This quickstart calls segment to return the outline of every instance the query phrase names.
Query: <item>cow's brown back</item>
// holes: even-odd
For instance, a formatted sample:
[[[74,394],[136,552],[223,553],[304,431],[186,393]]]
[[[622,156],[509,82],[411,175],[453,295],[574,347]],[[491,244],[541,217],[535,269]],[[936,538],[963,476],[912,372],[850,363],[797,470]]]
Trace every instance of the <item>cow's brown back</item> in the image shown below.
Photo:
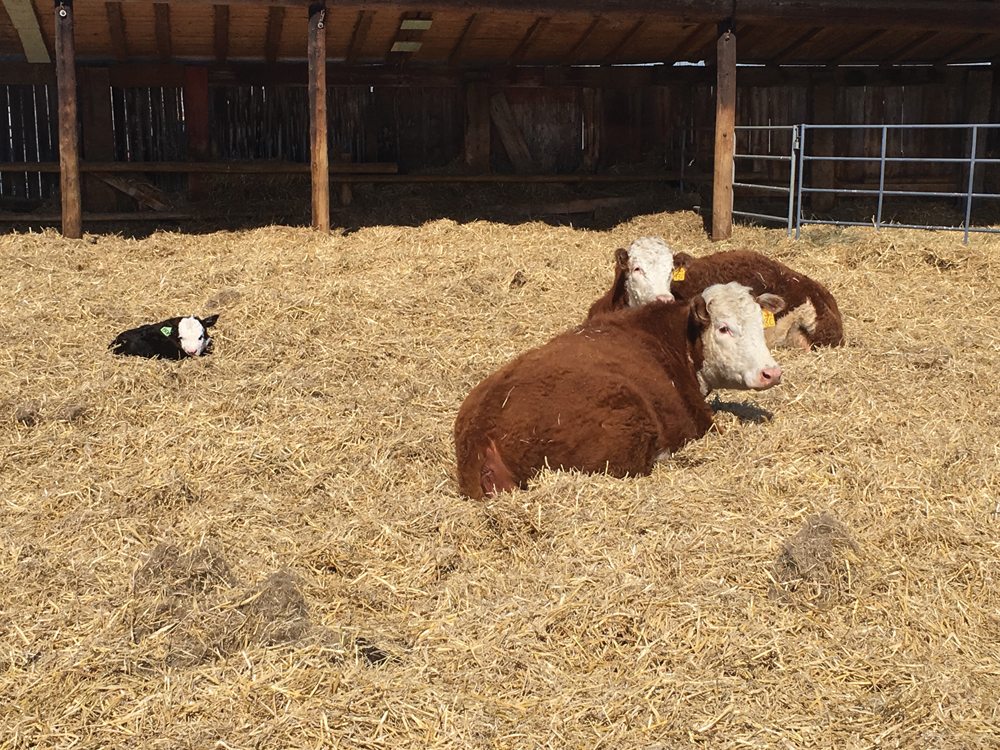
[[[491,481],[499,492],[511,485],[520,487],[545,466],[618,476],[649,474],[659,453],[677,451],[685,442],[703,435],[712,424],[711,413],[698,386],[688,326],[688,305],[655,303],[642,307],[604,315],[520,356],[473,388],[460,409],[454,428],[460,490],[474,499],[491,494]],[[499,474],[505,482],[494,481]]]
[[[689,300],[712,284],[737,281],[751,288],[755,295],[767,293],[779,294],[786,302],[785,310],[776,317],[780,318],[793,313],[804,305],[811,304],[815,309],[815,325],[811,331],[805,332],[810,346],[824,345],[833,346],[841,345],[844,340],[843,321],[835,299],[826,287],[807,276],[759,253],[748,251],[726,251],[698,258],[678,255],[674,258],[682,263],[685,269],[683,281],[674,280],[671,289],[678,300]]]

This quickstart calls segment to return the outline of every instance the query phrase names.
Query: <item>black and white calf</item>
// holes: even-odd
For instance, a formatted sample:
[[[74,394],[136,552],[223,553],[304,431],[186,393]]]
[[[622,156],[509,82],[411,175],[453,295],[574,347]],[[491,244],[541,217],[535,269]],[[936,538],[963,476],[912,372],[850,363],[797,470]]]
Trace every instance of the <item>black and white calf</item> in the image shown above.
[[[207,329],[216,323],[219,315],[212,315],[203,319],[195,316],[173,318],[153,324],[146,324],[120,333],[109,346],[113,354],[176,360],[204,355],[209,351],[212,340]]]

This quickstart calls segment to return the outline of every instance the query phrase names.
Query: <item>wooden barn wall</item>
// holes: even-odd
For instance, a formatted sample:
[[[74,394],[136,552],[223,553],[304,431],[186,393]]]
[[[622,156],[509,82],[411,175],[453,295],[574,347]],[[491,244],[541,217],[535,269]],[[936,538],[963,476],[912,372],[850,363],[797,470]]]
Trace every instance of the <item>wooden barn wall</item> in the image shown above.
[[[527,143],[536,172],[556,173],[619,169],[684,171],[690,175],[710,173],[713,157],[714,88],[708,83],[679,82],[672,85],[589,89],[576,86],[540,87],[492,87],[490,96],[502,92]],[[382,86],[337,85],[329,87],[330,160],[397,162],[400,172],[462,168],[466,101],[462,86]],[[277,159],[299,162],[308,161],[308,117],[306,88],[299,86],[226,86],[210,88],[210,157],[219,160]],[[940,83],[907,86],[847,86],[829,89],[828,121],[839,123],[950,123],[967,121],[976,94],[963,70],[954,70]],[[111,88],[114,155],[120,161],[183,161],[188,157],[182,88],[177,86]],[[0,84],[0,162],[57,162],[57,109],[54,85]],[[737,125],[787,125],[817,121],[817,91],[803,85],[740,86],[737,101]],[[967,134],[952,130],[919,130],[891,134],[886,152],[891,156],[964,157],[968,152]],[[0,173],[0,199],[45,201],[58,190],[58,174]],[[964,189],[962,165],[933,162],[888,164],[887,181],[951,183]],[[833,149],[834,154],[877,157],[880,150],[879,130],[837,131]],[[788,154],[788,135],[759,132],[738,136],[737,151],[765,154]],[[835,178],[841,185],[877,181],[879,165],[874,161],[837,164]],[[738,161],[738,171],[777,182],[787,180],[787,163],[766,160]],[[495,125],[492,134],[492,170],[501,173],[514,171]],[[157,175],[154,180],[163,187],[182,189],[183,175]],[[1000,131],[987,136],[986,155],[995,156],[1000,149]],[[1000,187],[1000,168],[987,167],[987,189]],[[1000,81],[993,81],[992,122],[1000,111]],[[585,143],[596,134],[598,143]],[[811,154],[815,142],[805,144]]]
[[[55,85],[0,85],[0,162],[58,161],[57,116],[57,106]],[[0,199],[13,203],[19,201],[38,202],[46,200],[58,190],[59,174],[21,173],[0,173]]]

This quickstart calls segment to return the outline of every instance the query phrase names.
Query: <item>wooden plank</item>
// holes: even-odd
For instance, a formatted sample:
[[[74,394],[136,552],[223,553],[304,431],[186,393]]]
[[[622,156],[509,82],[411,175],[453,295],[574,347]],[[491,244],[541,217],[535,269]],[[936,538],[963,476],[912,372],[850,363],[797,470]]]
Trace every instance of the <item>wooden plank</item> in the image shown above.
[[[94,213],[88,212],[81,216],[87,222],[115,222],[146,221],[157,222],[192,218],[192,214],[188,212],[158,212],[154,213],[142,212],[126,212]],[[33,225],[58,223],[61,218],[60,214],[40,212],[27,212],[23,213],[9,212],[0,212],[0,223],[11,224],[26,224]]]
[[[815,124],[837,124],[836,109],[837,89],[828,85],[813,86],[811,98],[813,110],[811,121]],[[836,161],[815,161],[810,164],[809,187],[830,188],[836,187]],[[835,156],[835,130],[817,129],[808,133],[812,142],[805,145],[809,153],[820,156]],[[810,207],[815,211],[822,212],[830,211],[834,206],[837,198],[833,193],[814,193],[809,196]]]
[[[691,52],[697,50],[716,37],[714,24],[696,25],[680,42],[661,56],[663,61],[670,62],[687,59]]]
[[[172,57],[172,49],[170,15],[170,9],[168,4],[163,2],[154,3],[155,25],[155,29],[158,53],[161,59],[168,60]]]
[[[345,62],[349,64],[355,62],[364,47],[375,17],[375,11],[361,10],[359,13],[345,57]]]
[[[83,157],[93,161],[112,161],[115,157],[110,78],[108,68],[81,68],[80,73],[80,107]],[[116,193],[106,184],[89,176],[84,178],[85,200],[87,210],[106,211],[119,208]]]
[[[184,113],[187,141],[187,157],[192,161],[203,162],[208,158],[210,149],[209,99],[208,70],[202,66],[186,66],[183,91]],[[188,174],[188,194],[191,199],[197,201],[205,198],[208,191],[206,180],[196,174]]]
[[[600,26],[603,20],[601,16],[596,15],[581,36],[569,51],[563,58],[562,62],[565,64],[572,64],[578,62],[580,51],[585,48],[587,44]]]
[[[647,23],[647,18],[639,18],[626,32],[622,38],[604,57],[602,61],[607,63],[614,62],[618,56],[632,41]]]
[[[887,62],[897,63],[911,60],[914,52],[936,37],[940,33],[936,30],[931,30],[924,33],[893,53]]]
[[[94,178],[133,198],[142,206],[158,211],[168,211],[171,207],[163,192],[147,181],[110,173],[96,172],[92,174]]]
[[[147,173],[168,174],[174,173],[203,174],[310,174],[311,164],[299,162],[254,160],[250,161],[208,162],[169,161],[136,161],[80,162],[80,171],[87,173],[96,172],[119,173]],[[394,162],[358,162],[338,163],[330,165],[330,171],[339,175],[364,174],[392,175],[398,173],[398,165]],[[0,162],[0,173],[34,172],[43,173],[57,173],[61,170],[59,162]]]
[[[3,5],[21,42],[27,63],[51,63],[51,58],[41,31],[39,20],[31,0],[2,0]]]
[[[511,55],[508,60],[508,64],[516,64],[524,58],[533,43],[544,30],[550,22],[550,17],[538,17],[532,24]]]
[[[507,99],[503,93],[499,92],[491,97],[490,104],[491,118],[499,133],[504,146],[516,172],[521,173],[531,172],[534,168],[534,163],[524,137],[517,125]]]
[[[989,123],[992,105],[994,74],[991,69],[970,69],[967,74],[967,80],[965,88],[964,115],[964,122],[972,124]],[[977,136],[976,159],[985,158],[988,138],[996,130],[979,129]],[[984,187],[987,165],[979,164],[973,174],[973,192],[982,192]],[[969,155],[972,151],[971,132],[966,137],[963,156]],[[968,185],[968,168],[963,168],[963,178],[960,190],[965,191]]]
[[[280,45],[286,9],[280,6],[273,6],[269,8],[268,15],[265,48],[265,58],[269,64],[276,62]]]
[[[860,40],[839,53],[833,60],[834,63],[840,63],[851,58],[859,52],[868,48],[877,41],[881,39],[888,33],[888,29],[876,29],[865,36]]]
[[[108,28],[114,54],[116,59],[120,62],[126,60],[128,56],[127,40],[125,22],[123,14],[121,2],[106,2],[105,4],[108,23]]]
[[[73,3],[69,0],[55,8],[55,51],[59,110],[58,119],[59,125],[60,179],[62,230],[63,235],[69,238],[82,238],[82,213],[79,156],[77,91],[76,80],[73,11]]]
[[[792,42],[781,49],[771,57],[771,62],[778,64],[782,64],[793,59],[796,53],[810,42],[817,36],[825,30],[821,27],[813,27],[796,37]]]
[[[215,59],[219,62],[223,62],[228,58],[229,44],[229,7],[226,5],[215,5],[213,19],[213,48]]]
[[[465,89],[466,113],[464,141],[464,163],[472,170],[478,173],[486,173],[490,171],[491,147],[491,122],[489,88],[485,83],[473,82],[467,85]]]
[[[585,171],[590,172],[596,171],[600,163],[604,127],[603,104],[603,95],[600,89],[587,88],[582,90],[583,144],[582,164]]]
[[[483,15],[473,13],[468,19],[457,41],[449,55],[448,60],[448,66],[457,66],[463,59],[470,39],[473,38],[483,19]]]
[[[310,167],[312,190],[312,226],[321,231],[328,232],[330,228],[330,181],[327,126],[326,43],[326,1],[313,3],[309,6],[307,51],[309,79],[308,91],[310,110]]]
[[[712,241],[727,240],[732,234],[734,143],[735,139],[736,71],[736,34],[729,24],[723,22],[719,27],[716,60],[717,66],[715,145],[713,190]]]

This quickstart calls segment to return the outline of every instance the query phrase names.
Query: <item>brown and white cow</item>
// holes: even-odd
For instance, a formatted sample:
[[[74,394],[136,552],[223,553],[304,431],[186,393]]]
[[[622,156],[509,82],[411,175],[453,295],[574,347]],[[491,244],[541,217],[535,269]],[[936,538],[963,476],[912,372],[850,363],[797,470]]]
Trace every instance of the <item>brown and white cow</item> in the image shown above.
[[[779,297],[767,294],[754,298],[747,287],[735,283],[712,286],[686,303],[659,301],[595,318],[518,357],[480,383],[471,391],[458,411],[454,432],[460,492],[476,499],[520,487],[545,466],[622,476],[648,474],[656,461],[706,433],[713,421],[704,395],[716,388],[764,390],[780,383],[781,371],[765,345],[761,308],[778,313],[785,303]]]
[[[671,277],[674,264],[672,251],[660,237],[640,237],[631,243],[628,248],[620,248],[615,251],[615,279],[607,293],[593,303],[588,311],[588,318],[609,311],[642,305],[657,300],[670,301],[674,299],[670,289]]]
[[[839,346],[845,341],[842,318],[834,297],[823,285],[807,276],[757,252],[737,250],[721,252],[698,258],[682,253],[672,254],[674,269],[671,290],[678,300],[691,299],[707,287],[714,284],[736,281],[751,288],[755,294],[773,293],[782,297],[787,305],[784,312],[765,321],[765,336],[769,347],[811,348],[817,346]]]

